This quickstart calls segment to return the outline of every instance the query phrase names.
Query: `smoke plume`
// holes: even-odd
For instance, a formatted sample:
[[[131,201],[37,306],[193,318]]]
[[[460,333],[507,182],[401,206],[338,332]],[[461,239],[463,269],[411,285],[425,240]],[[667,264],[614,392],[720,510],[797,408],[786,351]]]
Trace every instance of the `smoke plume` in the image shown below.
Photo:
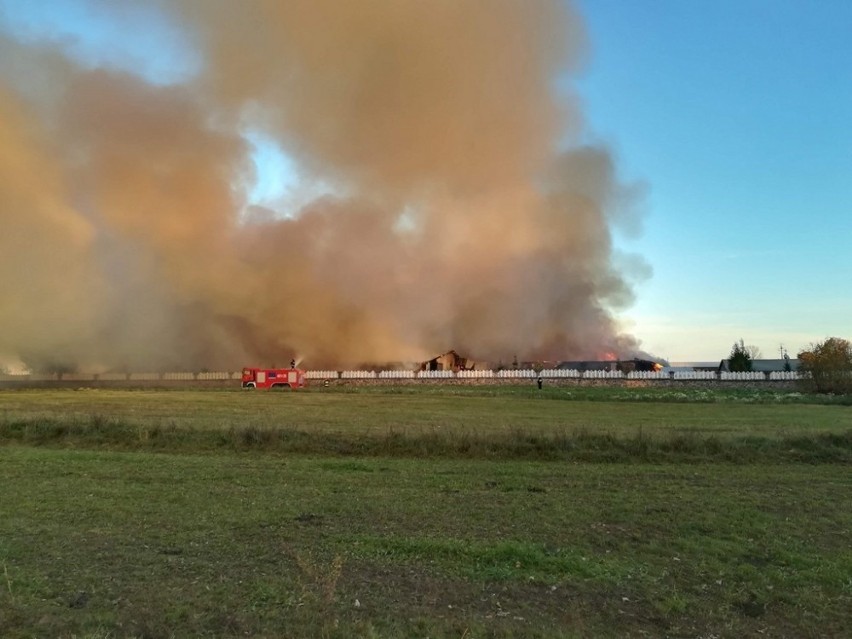
[[[184,35],[186,48],[200,59],[199,69],[181,82],[161,83],[119,65],[82,63],[69,54],[67,43],[0,35],[0,178],[0,355],[37,367],[96,369],[234,369],[249,363],[282,365],[294,356],[313,367],[423,359],[451,348],[479,360],[593,358],[609,351],[626,358],[637,352],[637,342],[619,331],[613,313],[631,304],[630,277],[616,270],[610,228],[630,217],[630,191],[618,183],[611,157],[604,148],[580,145],[586,131],[570,82],[586,52],[580,18],[561,1],[468,0],[340,2],[336,0],[187,0],[159,5],[164,18]],[[250,196],[257,177],[250,138],[259,133],[284,148],[302,181],[301,195],[259,205]],[[120,12],[133,5],[89,1],[92,10]]]

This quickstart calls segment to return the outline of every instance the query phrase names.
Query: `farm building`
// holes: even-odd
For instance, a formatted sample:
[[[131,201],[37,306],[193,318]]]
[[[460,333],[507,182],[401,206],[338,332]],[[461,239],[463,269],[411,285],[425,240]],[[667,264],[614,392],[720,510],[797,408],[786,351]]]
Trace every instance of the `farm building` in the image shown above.
[[[779,359],[756,359],[751,361],[751,370],[755,372],[777,372],[790,371],[795,372],[799,369],[800,360],[787,357]],[[719,365],[718,370],[725,372],[730,372],[729,359],[723,359]]]
[[[618,370],[619,361],[615,360],[593,361],[586,360],[584,361],[563,361],[558,364],[556,368],[561,369],[584,371],[614,371]]]
[[[720,370],[720,363],[716,361],[686,361],[682,362],[672,362],[664,368],[664,372],[716,372]]]
[[[475,363],[467,358],[460,356],[455,350],[450,350],[429,360],[421,363],[420,370],[425,371],[431,371],[450,370],[454,371],[463,370],[473,370],[475,367]]]

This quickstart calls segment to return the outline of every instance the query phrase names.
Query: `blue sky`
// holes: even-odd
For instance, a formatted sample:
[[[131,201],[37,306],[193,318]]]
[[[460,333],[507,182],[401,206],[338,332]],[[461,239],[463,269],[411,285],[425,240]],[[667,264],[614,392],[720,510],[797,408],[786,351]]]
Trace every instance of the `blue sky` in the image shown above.
[[[199,70],[200,62],[192,47],[188,46],[186,34],[168,21],[154,8],[138,4],[84,0],[0,0],[0,28],[5,23],[16,38],[26,43],[48,41],[59,44],[65,53],[84,66],[113,68],[139,73],[152,83],[167,84],[185,81]]]
[[[847,0],[643,0],[577,0],[576,6],[586,22],[591,51],[577,85],[591,138],[612,148],[622,179],[643,185],[646,196],[639,206],[645,215],[640,237],[616,236],[618,250],[645,255],[655,274],[636,286],[637,304],[619,314],[625,329],[641,339],[646,350],[674,361],[722,359],[738,338],[761,349],[765,357],[777,357],[782,343],[792,355],[809,343],[833,335],[852,338],[852,84],[852,3]],[[79,0],[28,3],[0,0],[0,15],[21,39],[52,37],[82,64],[132,69],[159,83],[179,82],[195,73],[199,63],[182,35],[151,9],[97,11]],[[272,201],[294,186],[296,172],[270,141],[250,131],[259,167],[276,167],[263,172],[254,193],[259,201]]]
[[[792,355],[803,346],[831,335],[852,338],[852,7],[852,3],[838,0],[803,1],[759,0],[625,2],[618,0],[583,0],[577,4],[586,21],[592,51],[578,87],[593,134],[613,148],[623,178],[646,186],[644,233],[639,239],[620,239],[619,247],[646,255],[655,275],[637,287],[637,303],[621,317],[649,351],[674,360],[722,359],[739,338],[758,346],[766,357],[777,356],[782,342]]]

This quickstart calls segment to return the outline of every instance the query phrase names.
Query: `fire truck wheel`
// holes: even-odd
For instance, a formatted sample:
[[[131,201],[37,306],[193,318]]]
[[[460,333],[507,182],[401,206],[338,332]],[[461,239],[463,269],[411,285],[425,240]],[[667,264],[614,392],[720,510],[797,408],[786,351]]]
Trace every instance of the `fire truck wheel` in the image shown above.
[[[255,384],[250,382],[250,383],[245,384],[243,387],[245,389],[253,389],[255,388]]]

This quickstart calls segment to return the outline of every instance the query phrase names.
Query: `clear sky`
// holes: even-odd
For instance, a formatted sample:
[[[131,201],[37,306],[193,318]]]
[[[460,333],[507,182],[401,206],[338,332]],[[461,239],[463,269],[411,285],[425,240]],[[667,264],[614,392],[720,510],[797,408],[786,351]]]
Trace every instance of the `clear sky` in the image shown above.
[[[674,360],[721,360],[739,338],[758,346],[766,357],[777,357],[782,342],[792,355],[800,348],[831,335],[852,338],[852,2],[841,0],[662,0],[627,2],[620,0],[583,0],[578,4],[587,24],[591,53],[579,87],[591,129],[614,150],[623,178],[646,185],[644,232],[639,239],[620,240],[623,249],[642,252],[653,267],[653,276],[637,287],[637,304],[621,316],[649,351]]]
[[[782,343],[792,355],[807,344],[834,335],[852,339],[852,15],[852,3],[847,0],[578,0],[576,5],[585,20],[591,51],[577,86],[592,139],[611,147],[623,180],[643,186],[644,227],[639,237],[616,236],[618,250],[644,255],[654,274],[636,285],[636,305],[620,314],[625,329],[639,337],[645,350],[673,361],[722,359],[739,338],[762,349],[764,357],[778,357]],[[191,76],[197,63],[181,35],[152,12],[98,14],[85,2],[71,0],[28,3],[0,0],[0,16],[19,38],[51,36],[65,42],[65,48],[83,63],[140,70],[153,81],[169,83]],[[294,180],[273,143],[249,134],[260,165],[277,167],[261,176],[256,192],[259,199],[274,198]],[[156,32],[159,55],[151,55],[151,34]]]

